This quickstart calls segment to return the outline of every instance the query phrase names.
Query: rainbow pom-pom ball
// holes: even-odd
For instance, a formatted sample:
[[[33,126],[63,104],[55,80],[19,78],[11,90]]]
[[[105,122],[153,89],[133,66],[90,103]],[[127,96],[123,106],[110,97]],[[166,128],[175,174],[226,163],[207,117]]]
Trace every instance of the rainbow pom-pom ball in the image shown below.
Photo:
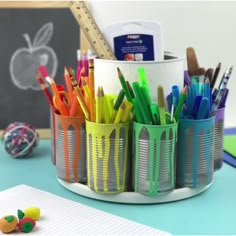
[[[3,131],[2,138],[2,142],[7,153],[12,156],[18,158],[22,158],[31,156],[32,153],[38,143],[39,137],[38,133],[36,131],[35,127],[29,124],[22,122],[15,122],[8,125],[8,127]]]

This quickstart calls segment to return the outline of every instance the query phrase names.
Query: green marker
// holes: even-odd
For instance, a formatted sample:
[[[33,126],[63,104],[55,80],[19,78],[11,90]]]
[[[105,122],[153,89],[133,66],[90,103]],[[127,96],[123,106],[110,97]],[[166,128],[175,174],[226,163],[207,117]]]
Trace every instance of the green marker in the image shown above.
[[[165,101],[163,88],[162,86],[158,86],[157,90],[158,96],[158,106],[160,114],[160,124],[162,125],[166,125],[165,109]]]
[[[181,94],[178,105],[177,104],[176,113],[175,111],[174,117],[177,123],[178,119],[179,121],[179,116],[182,110],[183,105],[185,101],[187,93],[187,86],[186,86],[182,89]]]
[[[160,125],[160,116],[158,108],[156,104],[151,104],[150,107],[152,117],[152,121],[154,125]]]
[[[138,82],[133,82],[132,86],[135,94],[136,96],[137,101],[139,109],[140,114],[141,113],[145,124],[152,124],[152,122],[149,109],[148,110],[148,106],[141,90]]]
[[[145,98],[149,106],[150,104],[151,106],[151,99],[148,83],[145,71],[145,69],[141,67],[139,68],[138,69],[138,73],[140,81],[140,86],[142,89],[145,95]]]
[[[137,99],[135,98],[133,98],[132,101],[134,108],[134,118],[138,123],[143,124],[144,122],[142,115],[140,111],[140,109],[138,105],[140,104],[137,103]]]

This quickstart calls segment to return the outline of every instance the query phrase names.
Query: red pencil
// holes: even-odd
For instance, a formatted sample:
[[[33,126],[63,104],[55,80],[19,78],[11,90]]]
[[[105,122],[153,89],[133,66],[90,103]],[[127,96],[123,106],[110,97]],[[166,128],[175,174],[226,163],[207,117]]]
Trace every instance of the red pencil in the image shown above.
[[[56,109],[55,106],[54,108],[52,97],[49,91],[47,86],[45,84],[42,77],[41,78],[41,74],[37,71],[36,72],[36,77],[44,94],[46,98],[49,103],[51,110],[52,108],[55,113]]]

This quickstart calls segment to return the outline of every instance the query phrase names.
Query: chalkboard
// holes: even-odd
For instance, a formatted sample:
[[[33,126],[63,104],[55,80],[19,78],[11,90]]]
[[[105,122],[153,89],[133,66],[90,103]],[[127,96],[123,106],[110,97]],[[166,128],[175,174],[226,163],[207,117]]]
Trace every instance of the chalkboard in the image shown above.
[[[0,11],[0,129],[5,129],[8,124],[17,121],[27,122],[33,125],[37,128],[49,128],[49,105],[44,95],[39,86],[34,73],[36,65],[44,64],[55,80],[57,84],[64,84],[64,66],[69,66],[75,69],[77,65],[76,56],[76,51],[80,46],[80,28],[69,8],[53,9],[33,9],[23,8],[19,9],[5,8],[1,8]]]

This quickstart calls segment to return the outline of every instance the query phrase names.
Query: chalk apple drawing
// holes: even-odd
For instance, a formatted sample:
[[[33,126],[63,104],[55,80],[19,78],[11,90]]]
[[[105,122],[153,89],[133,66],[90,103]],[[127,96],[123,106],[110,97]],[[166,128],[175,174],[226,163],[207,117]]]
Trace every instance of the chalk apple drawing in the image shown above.
[[[58,63],[57,57],[54,51],[51,47],[47,46],[47,44],[50,40],[53,34],[53,24],[54,23],[50,22],[43,25],[37,32],[32,44],[30,38],[28,34],[22,34],[28,44],[28,48],[20,48],[15,51],[12,56],[10,62],[10,72],[11,78],[14,84],[20,89],[27,90],[25,89],[41,90],[40,86],[36,78],[35,73],[39,66],[45,66],[52,77],[54,77],[56,73],[57,69]]]

